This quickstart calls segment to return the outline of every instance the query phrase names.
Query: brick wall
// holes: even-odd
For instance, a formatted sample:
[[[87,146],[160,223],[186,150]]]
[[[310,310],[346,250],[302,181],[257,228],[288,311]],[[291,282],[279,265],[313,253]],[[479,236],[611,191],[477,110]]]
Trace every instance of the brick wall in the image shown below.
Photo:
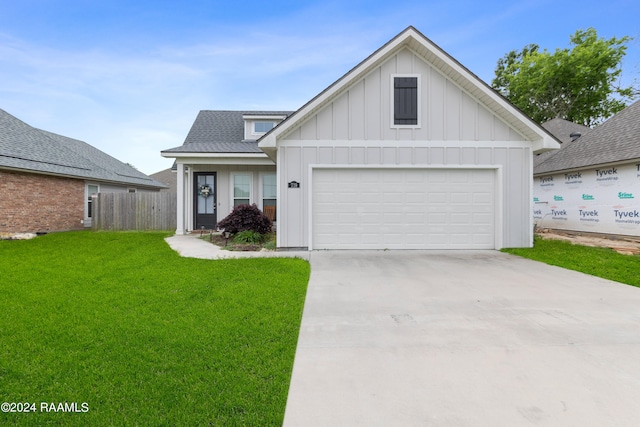
[[[21,232],[62,231],[85,228],[81,222],[84,218],[84,181],[79,179],[73,179],[34,174],[0,171],[0,232],[17,233]]]

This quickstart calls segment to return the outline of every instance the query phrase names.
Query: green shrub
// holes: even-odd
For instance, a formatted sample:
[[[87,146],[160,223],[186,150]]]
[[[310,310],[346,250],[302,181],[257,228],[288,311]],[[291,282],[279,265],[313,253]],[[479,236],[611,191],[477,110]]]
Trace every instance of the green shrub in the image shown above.
[[[256,244],[261,244],[264,240],[265,236],[255,231],[251,230],[246,230],[238,233],[234,236],[233,241],[235,243]]]

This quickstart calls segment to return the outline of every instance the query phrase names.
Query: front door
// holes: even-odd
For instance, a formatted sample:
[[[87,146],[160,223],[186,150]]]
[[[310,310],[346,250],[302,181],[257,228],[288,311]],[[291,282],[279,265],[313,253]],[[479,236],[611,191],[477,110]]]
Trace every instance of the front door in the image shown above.
[[[194,198],[195,204],[194,208],[195,216],[195,230],[203,229],[214,229],[217,223],[216,210],[216,172],[202,172],[200,173],[195,173],[195,190]]]

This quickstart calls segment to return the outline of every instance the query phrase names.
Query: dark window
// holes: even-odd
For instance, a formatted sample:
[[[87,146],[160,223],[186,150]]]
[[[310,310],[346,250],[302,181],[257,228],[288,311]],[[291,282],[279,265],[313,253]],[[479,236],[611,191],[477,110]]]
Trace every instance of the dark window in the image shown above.
[[[394,125],[418,125],[418,77],[394,77]]]

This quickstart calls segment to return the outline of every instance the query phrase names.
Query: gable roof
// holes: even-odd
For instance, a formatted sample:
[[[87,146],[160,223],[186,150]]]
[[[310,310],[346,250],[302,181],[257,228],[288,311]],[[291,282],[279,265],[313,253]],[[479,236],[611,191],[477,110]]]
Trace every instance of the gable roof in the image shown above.
[[[637,101],[612,117],[602,124],[584,134],[573,142],[563,144],[562,148],[534,166],[534,174],[540,174],[607,164],[626,161],[640,160],[640,101]]]
[[[201,110],[196,118],[182,146],[161,151],[164,153],[258,153],[263,154],[255,140],[244,140],[244,116],[288,116],[293,112],[287,111],[235,111]]]
[[[316,113],[356,82],[380,65],[397,52],[406,47],[420,55],[435,68],[481,102],[526,138],[533,143],[533,149],[537,153],[559,148],[558,141],[552,135],[452,57],[413,27],[410,26],[379,49],[265,135],[259,141],[259,146],[274,160],[277,149],[277,141],[298,125]]]
[[[86,179],[155,188],[165,188],[165,186],[133,168],[82,141],[34,128],[1,109],[0,110],[0,168]]]

